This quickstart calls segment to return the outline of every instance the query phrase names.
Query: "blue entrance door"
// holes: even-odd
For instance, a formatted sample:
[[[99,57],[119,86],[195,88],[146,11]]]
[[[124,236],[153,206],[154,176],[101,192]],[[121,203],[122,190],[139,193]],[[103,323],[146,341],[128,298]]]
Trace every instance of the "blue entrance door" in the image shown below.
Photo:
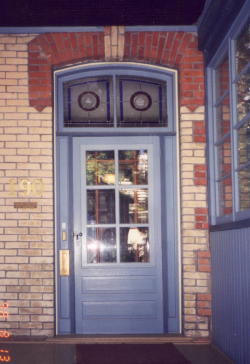
[[[76,334],[104,334],[163,333],[162,259],[161,236],[161,223],[159,146],[157,137],[103,137],[87,138],[79,137],[74,139],[74,163],[73,167],[74,175],[74,242]]]

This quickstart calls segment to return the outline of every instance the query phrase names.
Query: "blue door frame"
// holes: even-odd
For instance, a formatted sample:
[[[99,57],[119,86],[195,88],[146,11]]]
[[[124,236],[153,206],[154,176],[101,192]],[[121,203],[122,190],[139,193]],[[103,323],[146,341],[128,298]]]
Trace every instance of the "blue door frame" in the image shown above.
[[[175,70],[167,69],[160,67],[139,64],[121,63],[81,65],[55,71],[55,100],[57,125],[56,148],[56,241],[57,263],[56,267],[57,285],[56,297],[57,311],[56,317],[57,323],[56,334],[73,334],[77,333],[76,326],[75,301],[76,289],[75,291],[74,242],[73,236],[74,228],[74,217],[73,190],[74,186],[73,163],[73,150],[74,138],[92,136],[93,140],[97,137],[104,136],[120,137],[121,135],[139,138],[149,135],[154,135],[159,139],[160,188],[161,219],[162,271],[162,290],[163,294],[162,301],[163,312],[162,323],[162,332],[167,333],[181,333],[180,280],[179,240],[178,173],[178,160],[176,131],[177,75]],[[134,74],[140,77],[147,77],[165,79],[167,88],[168,127],[163,130],[146,128],[128,128],[124,130],[102,130],[67,129],[63,127],[63,82],[91,75],[110,74],[113,72],[120,74]],[[69,251],[69,275],[62,275],[60,271],[60,251]]]

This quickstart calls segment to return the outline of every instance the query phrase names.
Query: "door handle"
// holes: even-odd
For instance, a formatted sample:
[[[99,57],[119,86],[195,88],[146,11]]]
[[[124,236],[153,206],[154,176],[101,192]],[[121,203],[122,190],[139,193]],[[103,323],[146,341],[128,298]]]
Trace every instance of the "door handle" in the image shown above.
[[[80,233],[73,233],[73,237],[77,239],[75,240],[77,240],[81,239],[79,238],[83,236],[82,232],[78,232]]]

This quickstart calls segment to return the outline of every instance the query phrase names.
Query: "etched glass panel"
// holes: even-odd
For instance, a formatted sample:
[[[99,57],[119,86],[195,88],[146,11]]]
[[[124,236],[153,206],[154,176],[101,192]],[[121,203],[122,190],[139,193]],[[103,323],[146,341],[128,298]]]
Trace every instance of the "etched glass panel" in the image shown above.
[[[63,85],[64,103],[64,127],[113,127],[113,102],[112,79],[109,77],[100,77],[98,78],[85,78],[67,82]]]
[[[144,185],[148,183],[148,155],[147,150],[127,150],[119,151],[119,183],[125,185],[133,184],[134,185]]]
[[[161,81],[143,78],[137,79],[139,78],[121,76],[118,81],[119,107],[118,127],[163,127],[167,126],[167,106],[166,87],[166,83]]]
[[[102,190],[98,189],[99,190],[87,190],[87,224],[108,224],[115,223],[115,190],[109,189]]]
[[[115,168],[114,155],[114,151],[86,151],[86,179],[87,185],[113,185],[115,182]]]
[[[250,167],[247,168],[242,170],[238,172],[239,186],[239,194],[240,210],[245,210],[250,208]]]
[[[97,227],[99,228],[87,228],[87,263],[111,263],[116,262],[116,228],[103,228]]]
[[[148,223],[148,189],[121,189],[119,195],[120,193],[120,223]]]
[[[121,247],[120,251],[121,257],[121,262],[149,262],[149,231],[148,227],[131,227],[133,228],[125,227],[121,227],[120,230],[120,241]]]

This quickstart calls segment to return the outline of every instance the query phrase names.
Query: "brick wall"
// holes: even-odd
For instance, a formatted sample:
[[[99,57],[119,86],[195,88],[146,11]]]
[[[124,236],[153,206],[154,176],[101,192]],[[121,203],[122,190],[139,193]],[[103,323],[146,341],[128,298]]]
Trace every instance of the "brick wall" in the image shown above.
[[[209,336],[210,302],[210,257],[208,249],[207,192],[206,180],[204,99],[203,57],[197,49],[197,39],[194,34],[181,32],[128,32],[124,34],[124,29],[120,27],[117,31],[106,29],[104,33],[73,33],[45,34],[37,36],[16,35],[0,36],[0,189],[1,196],[0,229],[0,275],[2,282],[0,289],[0,301],[8,301],[10,305],[10,316],[7,322],[0,322],[1,327],[9,328],[13,334],[24,335],[54,335],[54,279],[53,189],[52,160],[53,156],[52,135],[52,89],[51,76],[52,68],[74,63],[91,62],[99,60],[112,60],[112,54],[115,60],[139,62],[164,66],[179,69],[179,85],[181,209],[181,237],[184,334],[188,336]],[[27,201],[37,202],[37,208],[15,208],[13,203]],[[125,47],[122,53],[121,44]]]
[[[53,225],[52,132],[52,109],[48,107],[39,113],[29,105],[28,88],[28,43],[34,37],[25,35],[17,36],[0,36],[0,195],[1,210],[0,217],[0,275],[1,279],[0,296],[0,302],[5,301],[9,303],[9,316],[7,321],[1,319],[0,328],[10,330],[13,335],[52,335],[54,326],[54,258]],[[37,203],[37,208],[14,208],[14,202],[27,202],[32,201]]]

